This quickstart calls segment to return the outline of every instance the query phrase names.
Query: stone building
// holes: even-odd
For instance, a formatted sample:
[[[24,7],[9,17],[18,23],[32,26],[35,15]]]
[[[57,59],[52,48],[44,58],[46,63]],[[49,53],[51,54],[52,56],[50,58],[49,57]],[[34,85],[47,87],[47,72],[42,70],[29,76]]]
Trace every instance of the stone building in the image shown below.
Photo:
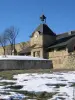
[[[67,61],[68,55],[70,55],[73,51],[74,53],[75,47],[75,31],[66,32],[61,34],[56,34],[50,29],[46,23],[46,18],[43,14],[40,18],[42,22],[33,32],[30,37],[30,42],[29,40],[30,44],[30,45],[27,49],[26,47],[24,51],[23,49],[23,53],[27,54],[26,53],[30,55],[31,53],[31,56],[44,58],[49,59],[53,61],[53,66],[54,68],[58,68],[60,65],[60,68],[62,68],[65,61],[66,59]]]
[[[35,57],[39,57],[52,60],[53,62],[53,66],[54,68],[58,68],[60,66],[61,69],[63,64],[64,64],[65,60],[67,60],[68,55],[70,55],[73,51],[74,53],[75,47],[75,31],[66,32],[61,34],[56,34],[50,29],[46,23],[46,18],[43,14],[40,18],[42,22],[33,32],[30,37],[30,40],[25,44],[24,48],[21,48],[21,42],[20,44],[16,44],[16,46],[15,47],[19,55],[25,55],[29,56],[27,55],[31,56],[30,55]],[[1,52],[3,50],[1,49],[0,49]]]

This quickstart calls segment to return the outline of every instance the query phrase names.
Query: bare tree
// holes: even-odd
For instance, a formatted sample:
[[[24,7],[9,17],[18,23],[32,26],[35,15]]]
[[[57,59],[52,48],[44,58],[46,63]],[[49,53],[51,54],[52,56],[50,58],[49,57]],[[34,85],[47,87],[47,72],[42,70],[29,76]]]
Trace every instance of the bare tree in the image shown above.
[[[12,51],[13,49],[15,54],[15,41],[17,36],[19,32],[20,31],[13,26],[5,30],[5,32],[7,35],[7,39],[9,40],[11,48],[11,54],[12,56]]]
[[[4,33],[0,35],[0,43],[4,51],[4,56],[5,54],[5,50],[7,43],[7,41],[6,34]]]

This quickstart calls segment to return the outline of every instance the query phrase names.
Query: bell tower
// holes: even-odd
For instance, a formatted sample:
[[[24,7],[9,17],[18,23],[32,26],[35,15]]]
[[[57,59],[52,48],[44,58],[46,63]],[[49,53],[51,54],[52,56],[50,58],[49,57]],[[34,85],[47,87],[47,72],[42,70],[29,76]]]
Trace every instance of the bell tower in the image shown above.
[[[51,45],[55,40],[55,33],[50,29],[46,23],[46,18],[44,14],[43,13],[40,17],[41,23],[33,32],[30,39],[30,44],[32,49],[31,50],[31,56],[45,58],[47,58],[47,51],[46,50],[50,44]]]

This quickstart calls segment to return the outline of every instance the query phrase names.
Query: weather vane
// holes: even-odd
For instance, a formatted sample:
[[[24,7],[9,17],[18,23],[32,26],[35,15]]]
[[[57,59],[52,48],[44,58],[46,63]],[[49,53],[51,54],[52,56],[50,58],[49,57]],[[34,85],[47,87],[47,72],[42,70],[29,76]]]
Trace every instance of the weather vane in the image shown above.
[[[41,23],[46,23],[46,18],[44,14],[43,13],[40,17],[40,20],[43,22]]]

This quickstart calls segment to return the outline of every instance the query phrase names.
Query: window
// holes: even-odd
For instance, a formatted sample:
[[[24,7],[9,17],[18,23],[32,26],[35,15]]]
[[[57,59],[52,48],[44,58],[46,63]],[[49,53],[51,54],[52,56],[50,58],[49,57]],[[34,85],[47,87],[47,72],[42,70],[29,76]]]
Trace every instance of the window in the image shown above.
[[[35,57],[35,52],[33,52],[33,56]]]
[[[40,51],[35,51],[37,52],[33,52],[33,56],[36,57],[40,57]]]

